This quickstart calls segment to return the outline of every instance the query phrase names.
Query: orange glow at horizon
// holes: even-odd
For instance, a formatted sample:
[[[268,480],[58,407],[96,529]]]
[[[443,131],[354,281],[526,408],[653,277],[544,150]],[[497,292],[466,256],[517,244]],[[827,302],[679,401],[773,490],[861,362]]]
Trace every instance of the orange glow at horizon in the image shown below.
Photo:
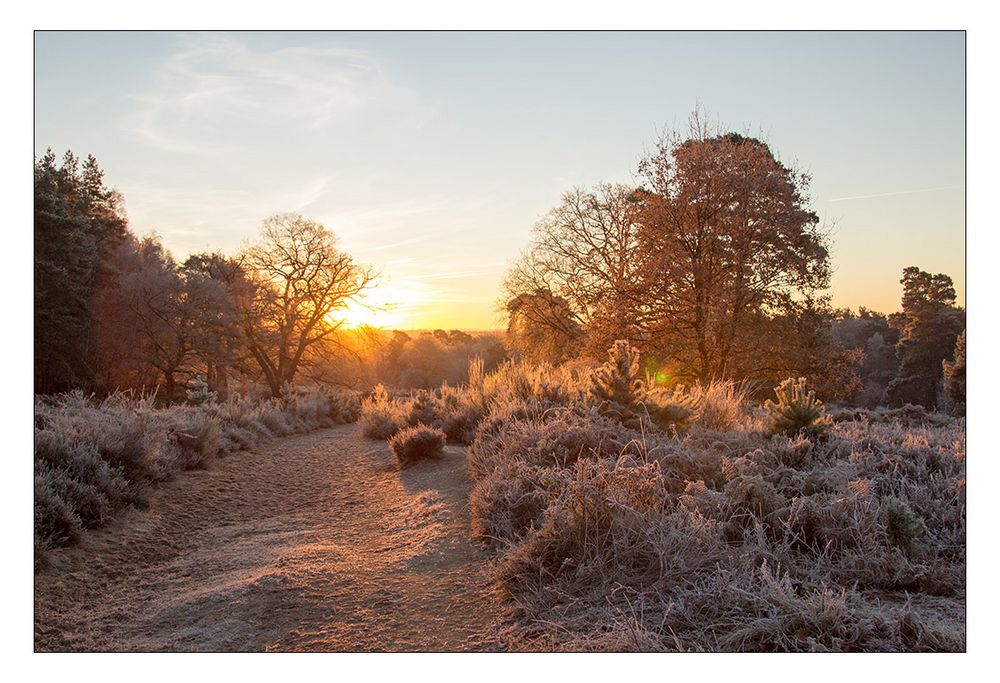
[[[387,282],[376,286],[357,300],[350,302],[346,308],[331,312],[329,316],[332,320],[344,321],[344,326],[349,329],[357,329],[363,326],[379,327],[389,329],[398,329],[410,326],[411,312],[425,300],[425,294],[412,287],[399,287]]]

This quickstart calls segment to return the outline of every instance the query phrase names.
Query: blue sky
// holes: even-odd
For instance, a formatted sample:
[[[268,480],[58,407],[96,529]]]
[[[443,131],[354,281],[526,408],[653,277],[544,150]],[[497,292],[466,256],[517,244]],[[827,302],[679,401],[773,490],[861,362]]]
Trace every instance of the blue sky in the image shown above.
[[[683,126],[697,104],[723,126],[764,136],[781,159],[812,173],[812,206],[833,232],[834,304],[898,310],[901,270],[909,265],[952,275],[964,304],[965,71],[963,33],[765,33],[36,33],[36,151],[93,153],[125,196],[133,231],[158,233],[177,257],[210,248],[232,251],[256,234],[261,220],[275,211],[296,211],[321,221],[339,235],[343,248],[386,273],[381,302],[398,304],[393,326],[483,328],[496,326],[495,301],[505,266],[525,247],[532,224],[572,186],[633,179],[638,160],[662,131]]]

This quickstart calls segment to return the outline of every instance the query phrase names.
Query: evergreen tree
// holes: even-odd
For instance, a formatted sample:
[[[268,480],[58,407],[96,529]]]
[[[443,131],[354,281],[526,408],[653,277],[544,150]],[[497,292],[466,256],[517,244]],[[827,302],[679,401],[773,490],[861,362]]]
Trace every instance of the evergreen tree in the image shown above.
[[[896,348],[899,361],[898,375],[889,385],[887,392],[890,403],[897,405],[912,403],[931,408],[935,406],[942,378],[942,362],[954,352],[957,338],[965,325],[964,311],[954,305],[956,296],[951,278],[943,274],[931,274],[912,266],[905,269],[901,282],[904,288],[902,301],[903,313],[901,336]]]
[[[629,409],[637,407],[640,401],[642,383],[639,377],[639,352],[625,340],[617,340],[608,351],[608,360],[601,366],[592,371],[590,386],[591,397],[601,404],[610,403]]]
[[[36,391],[43,393],[61,391],[76,387],[94,389],[100,384],[99,369],[94,332],[94,297],[96,289],[114,276],[107,266],[112,253],[128,232],[120,195],[104,187],[103,174],[93,156],[88,156],[82,167],[72,152],[66,152],[59,167],[50,149],[34,165],[34,231],[35,377]]]

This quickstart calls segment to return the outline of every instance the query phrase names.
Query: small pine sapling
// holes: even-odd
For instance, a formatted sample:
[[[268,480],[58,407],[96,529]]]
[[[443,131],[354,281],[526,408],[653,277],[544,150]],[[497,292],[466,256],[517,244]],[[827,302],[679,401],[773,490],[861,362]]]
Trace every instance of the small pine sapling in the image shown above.
[[[814,440],[822,440],[828,436],[832,421],[826,413],[823,403],[815,398],[815,391],[807,391],[805,378],[788,378],[774,389],[777,399],[777,403],[768,400],[765,405],[771,421],[765,435],[770,436],[781,435],[792,437],[802,435]]]
[[[918,514],[914,512],[906,502],[897,498],[889,498],[882,503],[882,519],[885,526],[888,539],[891,543],[909,553],[913,547],[913,541],[925,531],[925,524]]]
[[[590,395],[600,403],[607,402],[628,408],[637,407],[643,382],[638,378],[639,370],[639,353],[624,340],[618,340],[608,351],[608,361],[591,373]]]
[[[430,426],[435,425],[437,418],[437,412],[433,396],[428,390],[419,390],[416,395],[410,407],[408,418],[408,425],[412,427],[421,424]]]
[[[198,375],[191,381],[191,388],[186,391],[187,401],[193,405],[201,405],[207,403],[214,402],[217,397],[216,392],[210,390],[207,379],[204,375]]]

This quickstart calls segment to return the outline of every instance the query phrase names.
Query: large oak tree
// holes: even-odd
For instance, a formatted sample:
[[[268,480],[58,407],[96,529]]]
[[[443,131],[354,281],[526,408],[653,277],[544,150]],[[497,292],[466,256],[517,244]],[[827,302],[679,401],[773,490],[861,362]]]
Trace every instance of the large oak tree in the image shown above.
[[[637,196],[641,198],[636,254],[645,305],[642,320],[655,352],[672,363],[680,375],[706,381],[715,377],[753,376],[774,363],[767,350],[773,345],[771,321],[798,300],[807,299],[828,285],[830,270],[825,236],[818,227],[818,216],[808,208],[807,189],[808,177],[781,164],[763,141],[733,133],[714,134],[696,123],[689,138],[672,137],[661,141],[656,150],[641,162],[640,173],[648,186]]]
[[[240,311],[245,343],[258,365],[274,397],[280,397],[285,386],[292,383],[300,369],[315,362],[337,344],[336,332],[344,325],[344,318],[337,315],[374,283],[375,273],[369,268],[355,262],[351,256],[337,248],[334,235],[321,224],[296,214],[285,213],[272,216],[263,223],[260,242],[244,250],[241,258],[253,287],[252,295],[240,299]]]

